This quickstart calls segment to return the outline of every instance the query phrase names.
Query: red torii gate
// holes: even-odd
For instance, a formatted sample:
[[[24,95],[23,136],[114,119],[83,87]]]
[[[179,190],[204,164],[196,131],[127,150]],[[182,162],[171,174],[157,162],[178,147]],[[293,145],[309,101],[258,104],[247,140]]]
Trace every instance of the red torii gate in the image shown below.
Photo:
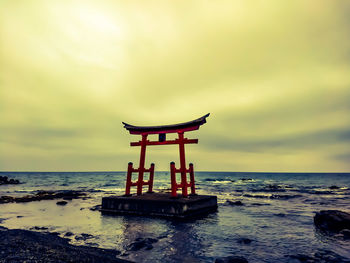
[[[170,163],[171,179],[171,197],[177,197],[177,190],[181,188],[183,197],[188,197],[187,187],[191,187],[191,194],[195,195],[195,185],[193,165],[191,162],[189,165],[189,169],[186,168],[185,153],[185,144],[197,144],[199,139],[188,139],[184,137],[184,133],[190,131],[198,130],[200,126],[206,123],[206,118],[210,115],[209,113],[195,120],[183,123],[171,125],[155,126],[135,126],[122,122],[127,130],[132,134],[141,135],[143,140],[136,142],[131,142],[129,146],[141,146],[139,168],[135,169],[132,162],[129,162],[128,167],[126,185],[125,195],[129,197],[131,186],[137,186],[137,195],[142,195],[142,186],[147,185],[149,186],[148,192],[151,193],[153,189],[154,169],[154,163],[152,163],[149,169],[145,169],[145,165],[146,145],[162,145],[177,144],[179,145],[180,165],[180,169],[176,169],[174,161]],[[178,138],[174,140],[166,140],[166,133],[178,133]],[[146,139],[149,134],[159,134],[159,141],[150,141]],[[132,172],[138,172],[138,179],[136,182],[132,182]],[[179,185],[176,181],[176,173],[181,173],[181,182]],[[148,182],[143,180],[143,179],[145,171],[150,173]],[[190,183],[187,182],[187,173],[190,173]]]

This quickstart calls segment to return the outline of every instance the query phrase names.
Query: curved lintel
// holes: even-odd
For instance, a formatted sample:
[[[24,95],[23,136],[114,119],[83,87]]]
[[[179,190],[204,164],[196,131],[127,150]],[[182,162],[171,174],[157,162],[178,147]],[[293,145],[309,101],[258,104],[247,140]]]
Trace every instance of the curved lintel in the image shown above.
[[[131,134],[150,134],[169,133],[184,132],[189,131],[198,130],[200,126],[206,123],[206,118],[211,114],[209,113],[197,119],[187,122],[176,124],[169,125],[155,126],[136,126],[123,122],[124,126],[130,133]]]

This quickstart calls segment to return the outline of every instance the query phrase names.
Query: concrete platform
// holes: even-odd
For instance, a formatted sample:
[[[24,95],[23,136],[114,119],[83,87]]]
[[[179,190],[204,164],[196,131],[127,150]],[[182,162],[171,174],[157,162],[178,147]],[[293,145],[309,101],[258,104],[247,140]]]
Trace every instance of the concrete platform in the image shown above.
[[[217,210],[217,196],[201,195],[190,196],[187,198],[182,198],[179,194],[178,198],[172,198],[169,193],[146,193],[139,196],[135,195],[127,197],[125,196],[118,196],[102,197],[102,207],[101,212],[109,214],[134,215],[151,216],[173,218],[184,219],[198,217],[213,212]]]

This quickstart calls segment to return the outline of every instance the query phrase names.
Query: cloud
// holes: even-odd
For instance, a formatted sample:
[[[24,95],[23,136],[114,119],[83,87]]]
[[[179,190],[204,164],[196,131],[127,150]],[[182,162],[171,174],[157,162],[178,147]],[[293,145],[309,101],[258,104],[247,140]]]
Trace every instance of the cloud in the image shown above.
[[[208,112],[212,113],[205,126],[188,137],[200,137],[198,148],[188,148],[205,170],[225,169],[232,170],[239,166],[241,170],[276,169],[270,158],[280,158],[281,169],[294,171],[315,170],[349,170],[345,148],[349,145],[350,115],[350,65],[349,61],[350,39],[348,32],[350,24],[350,4],[344,1],[304,1],[282,2],[277,0],[267,3],[259,1],[224,1],[220,3],[188,1],[142,3],[101,1],[29,1],[22,3],[1,0],[0,55],[0,117],[1,145],[0,156],[4,169],[8,169],[85,170],[107,167],[122,170],[130,158],[137,161],[139,149],[129,148],[129,141],[138,140],[122,128],[121,121],[142,125],[155,125],[181,122],[196,118]],[[167,163],[169,158],[177,158],[173,148],[151,151],[151,158]],[[213,155],[217,156],[215,161],[204,161]],[[303,163],[296,166],[295,160],[308,160]]]

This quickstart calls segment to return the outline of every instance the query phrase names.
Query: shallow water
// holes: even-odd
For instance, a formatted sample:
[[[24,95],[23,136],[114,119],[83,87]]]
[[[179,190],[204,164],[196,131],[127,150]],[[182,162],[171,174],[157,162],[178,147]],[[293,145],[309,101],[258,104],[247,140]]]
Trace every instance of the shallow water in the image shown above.
[[[101,215],[98,211],[90,211],[90,207],[101,203],[102,196],[123,194],[125,182],[125,172],[53,173],[11,173],[1,172],[2,176],[7,175],[12,178],[19,179],[24,184],[0,186],[0,195],[21,196],[34,193],[39,190],[81,190],[89,193],[91,198],[68,201],[67,206],[57,206],[55,200],[0,205],[0,224],[9,228],[29,229],[35,226],[49,228],[37,231],[59,232],[62,237],[67,231],[75,234],[70,237],[72,243],[116,249],[125,254],[121,257],[139,262],[213,262],[216,257],[235,255],[244,256],[251,262],[295,262],[288,256],[298,254],[313,255],[316,251],[330,250],[350,260],[350,242],[325,237],[316,231],[313,224],[313,216],[318,210],[337,209],[350,212],[350,174],[309,174],[255,173],[196,172],[197,193],[217,195],[219,206],[218,212],[201,219],[190,222],[179,222],[153,218],[112,216]],[[158,242],[154,243],[152,250],[141,249],[135,252],[126,252],[127,246],[138,238],[157,238]],[[170,185],[169,172],[156,172],[155,177],[155,189],[168,189]],[[233,206],[226,204],[227,200],[243,202],[244,206]],[[83,232],[94,236],[83,241],[78,238]],[[248,238],[253,241],[249,244],[242,244],[239,238]]]

